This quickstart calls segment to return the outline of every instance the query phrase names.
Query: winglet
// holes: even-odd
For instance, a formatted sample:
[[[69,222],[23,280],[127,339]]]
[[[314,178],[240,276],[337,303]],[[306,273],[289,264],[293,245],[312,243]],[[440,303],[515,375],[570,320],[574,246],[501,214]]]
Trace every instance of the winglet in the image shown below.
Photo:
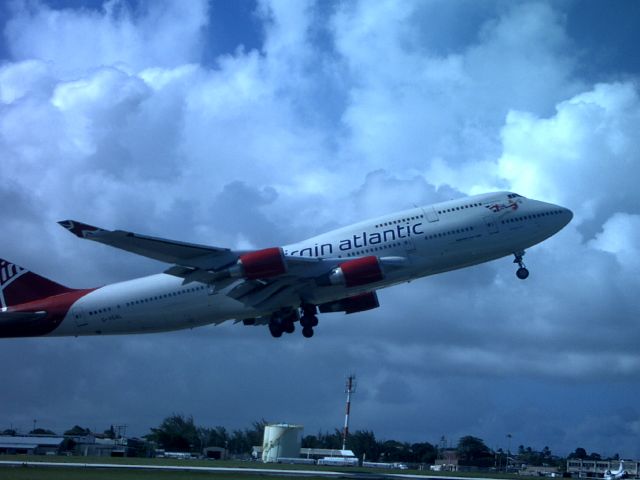
[[[65,228],[75,235],[81,238],[86,238],[100,232],[106,231],[98,227],[93,226],[79,222],[71,220],[65,220],[63,221],[59,221],[58,223]]]

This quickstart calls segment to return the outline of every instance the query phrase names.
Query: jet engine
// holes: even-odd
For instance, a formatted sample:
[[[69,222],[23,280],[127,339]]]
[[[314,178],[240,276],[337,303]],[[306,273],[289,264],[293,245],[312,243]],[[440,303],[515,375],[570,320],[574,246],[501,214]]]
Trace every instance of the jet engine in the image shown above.
[[[285,273],[287,268],[282,248],[274,247],[241,254],[236,265],[229,269],[230,276],[238,278],[246,278],[252,280],[277,276]]]
[[[322,313],[338,312],[343,311],[347,314],[359,312],[380,307],[376,292],[373,292],[367,292],[335,301],[319,305],[318,306],[319,311]]]
[[[379,261],[376,256],[369,256],[343,262],[339,267],[335,268],[329,273],[328,280],[331,285],[344,285],[348,287],[353,287],[375,282],[379,281],[383,279],[383,272]]]

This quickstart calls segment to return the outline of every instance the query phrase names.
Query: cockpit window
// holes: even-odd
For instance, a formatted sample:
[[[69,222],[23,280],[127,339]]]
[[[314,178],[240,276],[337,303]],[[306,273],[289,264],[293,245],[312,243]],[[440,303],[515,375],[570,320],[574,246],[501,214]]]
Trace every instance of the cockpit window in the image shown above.
[[[515,193],[511,193],[507,195],[509,199],[516,198],[525,198],[520,195]]]

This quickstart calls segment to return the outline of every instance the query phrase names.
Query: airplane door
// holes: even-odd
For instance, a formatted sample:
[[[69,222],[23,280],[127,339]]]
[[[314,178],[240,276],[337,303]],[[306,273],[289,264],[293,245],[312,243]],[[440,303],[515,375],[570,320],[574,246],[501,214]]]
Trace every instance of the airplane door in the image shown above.
[[[484,217],[484,221],[487,228],[488,233],[491,234],[496,234],[499,232],[498,227],[498,220],[493,217],[487,216],[489,217]]]
[[[83,309],[79,307],[73,307],[70,312],[73,318],[75,325],[79,328],[85,328],[88,324],[88,320],[85,313]]]
[[[434,207],[429,207],[423,210],[425,213],[428,222],[432,223],[438,221],[439,219],[437,212],[436,212]]]
[[[411,252],[415,250],[416,249],[415,244],[415,243],[411,237],[408,237],[403,240],[404,247],[406,248],[407,252]]]

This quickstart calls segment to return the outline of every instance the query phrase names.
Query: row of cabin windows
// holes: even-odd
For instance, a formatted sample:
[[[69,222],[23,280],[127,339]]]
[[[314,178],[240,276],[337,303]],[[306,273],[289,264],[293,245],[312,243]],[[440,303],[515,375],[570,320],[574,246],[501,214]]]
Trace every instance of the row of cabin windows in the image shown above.
[[[387,227],[388,226],[394,225],[405,222],[408,222],[424,218],[424,215],[415,215],[417,216],[413,216],[395,220],[390,221],[375,225],[375,228]]]
[[[448,213],[450,212],[457,211],[469,208],[478,207],[482,206],[482,204],[480,203],[472,203],[474,204],[462,205],[464,206],[454,207],[450,208],[441,210],[438,211],[438,214]]]
[[[563,212],[560,210],[554,210],[552,211],[542,213],[527,215],[516,217],[501,221],[502,224],[513,223],[526,220],[531,220],[531,219],[560,214]]]
[[[201,286],[197,287],[193,287],[169,293],[151,297],[138,300],[135,300],[130,302],[126,302],[127,307],[140,304],[180,295],[187,293],[195,292],[200,290],[204,290],[206,286]],[[107,307],[105,308],[87,312],[90,316],[95,315],[108,313],[112,311],[112,307]],[[120,308],[120,304],[116,307]]]
[[[112,308],[110,307],[106,307],[106,308],[88,312],[89,315],[94,315],[108,313],[112,311]],[[76,315],[76,319],[77,318],[80,316]]]
[[[375,225],[375,228],[379,228],[394,225],[400,223],[424,218],[424,214],[405,218]],[[450,212],[463,210],[469,208],[479,207],[482,206],[482,203],[472,203],[474,204],[461,205],[463,206],[449,208],[447,209],[438,210],[438,214],[450,213]]]
[[[393,242],[384,247],[372,247],[359,250],[356,252],[351,252],[345,255],[348,257],[356,257],[361,255],[364,253],[372,253],[383,250],[390,247],[400,247],[403,242]],[[408,245],[410,242],[405,239],[404,244]],[[339,256],[340,258],[343,256]]]
[[[473,231],[475,227],[464,227],[466,228],[457,229],[445,232],[442,232],[429,235],[428,235],[424,238],[428,240],[430,239],[441,238],[445,236],[467,232]]]
[[[139,305],[137,304],[147,303],[152,301],[156,301],[162,299],[177,296],[188,293],[195,292],[199,290],[204,290],[205,288],[203,285],[198,287],[194,287],[156,296],[138,300],[126,303],[126,306]]]

